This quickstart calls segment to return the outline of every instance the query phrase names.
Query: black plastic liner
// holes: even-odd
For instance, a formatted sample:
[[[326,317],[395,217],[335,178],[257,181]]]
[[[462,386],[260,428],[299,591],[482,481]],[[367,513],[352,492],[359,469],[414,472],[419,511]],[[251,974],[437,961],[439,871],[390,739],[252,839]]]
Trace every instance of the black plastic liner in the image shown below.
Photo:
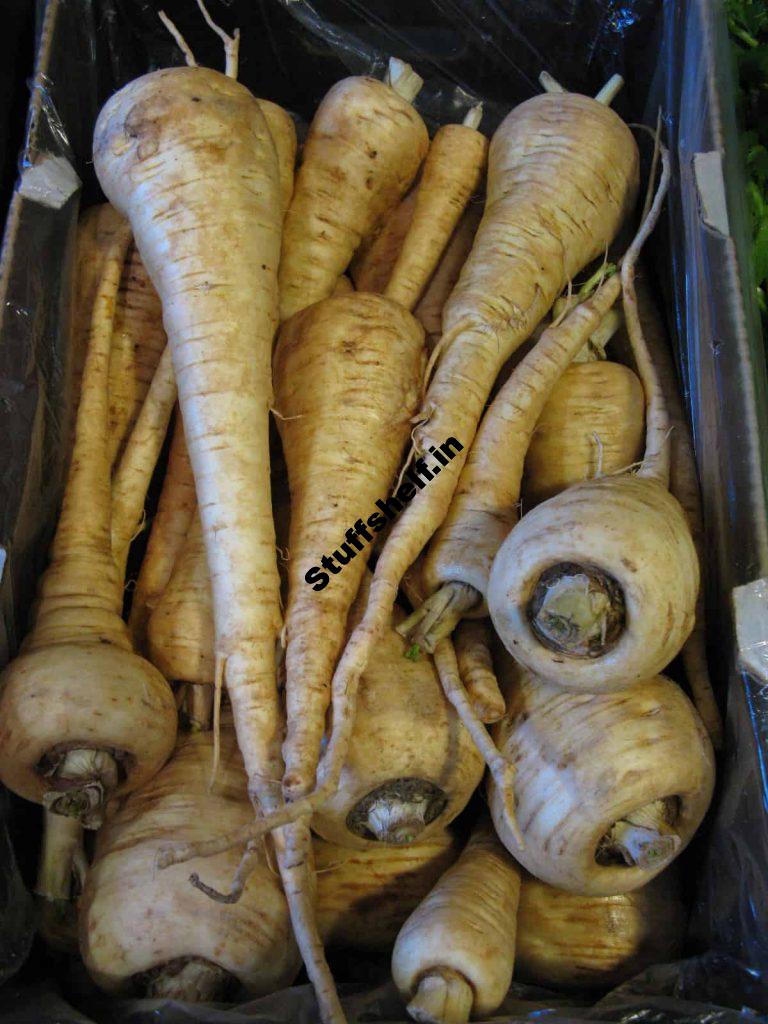
[[[241,80],[255,92],[279,101],[306,122],[329,85],[348,72],[382,75],[390,53],[412,63],[427,81],[416,103],[430,125],[457,120],[480,98],[485,104],[484,130],[490,133],[511,106],[538,91],[537,76],[545,67],[568,89],[594,94],[614,71],[627,79],[615,106],[628,121],[653,124],[660,109],[675,172],[666,221],[653,253],[696,441],[711,558],[708,585],[712,666],[728,725],[714,810],[685,860],[693,910],[688,960],[655,967],[599,999],[581,1001],[516,984],[495,1019],[505,1021],[726,1022],[758,1019],[768,1011],[768,461],[768,389],[750,271],[743,182],[733,115],[733,85],[724,14],[712,0],[407,0],[212,0],[212,13],[227,28],[241,27]],[[0,256],[0,664],[15,651],[52,529],[61,488],[64,443],[70,425],[68,328],[73,234],[79,207],[101,199],[90,162],[90,135],[99,106],[114,89],[145,71],[182,61],[156,14],[161,5],[170,13],[202,64],[223,67],[220,43],[205,27],[192,0],[50,0],[39,7],[38,62],[32,85],[27,140]],[[189,1007],[169,1002],[109,1000],[95,990],[78,962],[53,956],[35,945],[26,966],[0,990],[0,1022],[78,1024],[309,1022],[317,1018],[311,993],[305,985],[239,1006]],[[0,835],[0,981],[18,969],[32,943],[33,915],[6,836]],[[370,963],[335,955],[350,1022],[407,1020],[388,977],[386,960]],[[26,883],[33,884],[39,811],[14,799],[10,826]],[[751,618],[732,606],[732,588],[741,586]],[[739,671],[740,656],[755,675]]]

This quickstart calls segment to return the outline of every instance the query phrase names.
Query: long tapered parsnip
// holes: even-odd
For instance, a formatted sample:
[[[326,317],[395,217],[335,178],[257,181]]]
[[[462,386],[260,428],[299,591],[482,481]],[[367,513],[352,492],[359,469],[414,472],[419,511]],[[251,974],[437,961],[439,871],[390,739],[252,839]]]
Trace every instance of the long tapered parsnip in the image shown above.
[[[314,856],[317,875],[317,908],[318,926],[327,946],[385,953],[390,951],[404,922],[457,858],[460,848],[458,837],[450,832],[441,831],[411,845],[396,847],[376,845],[364,850],[354,850],[317,838],[313,840]]]
[[[110,431],[109,452],[110,465],[114,465],[138,417],[162,353],[166,345],[166,337],[162,322],[161,304],[135,246],[131,246],[124,268],[115,311],[110,361],[109,398]]]
[[[295,124],[290,114],[277,104],[260,97],[257,101],[268,127],[276,151],[282,208],[284,213],[288,211],[293,193],[297,146],[297,138]]]
[[[421,298],[414,309],[414,314],[424,327],[430,351],[437,343],[442,334],[442,318],[443,310],[459,278],[461,270],[471,251],[476,233],[483,214],[483,203],[479,201],[471,201],[459,221],[436,269]]]
[[[502,652],[496,663],[507,704],[506,717],[492,729],[500,750],[516,764],[515,791],[517,819],[524,845],[508,830],[502,811],[504,795],[490,780],[489,803],[499,837],[510,852],[537,878],[561,889],[587,895],[615,895],[637,889],[654,877],[684,849],[700,824],[711,799],[714,781],[714,757],[707,734],[693,706],[677,685],[660,675],[614,693],[570,693],[528,674]]]
[[[94,135],[94,163],[101,184],[115,206],[129,218],[140,253],[161,298],[213,581],[218,660],[227,685],[254,798],[271,803],[278,797],[280,725],[274,670],[274,650],[281,623],[269,491],[268,412],[272,397],[269,367],[277,306],[277,268],[280,239],[280,205],[277,160],[268,127],[255,98],[239,83],[207,68],[165,68],[136,79],[112,97],[101,111]]]
[[[291,203],[286,218],[280,269],[280,320],[330,295],[338,276],[343,273],[364,239],[375,234],[411,185],[428,147],[427,129],[411,103],[422,81],[412,74],[403,78],[391,77],[392,85],[367,77],[346,78],[331,88],[316,111],[304,147]]]
[[[358,684],[376,639],[385,628],[402,578],[445,516],[483,408],[497,374],[509,355],[528,337],[568,281],[612,242],[633,202],[638,177],[638,151],[629,129],[616,114],[597,101],[574,94],[536,96],[513,110],[498,129],[490,145],[486,209],[470,255],[443,315],[444,334],[432,357],[437,364],[424,399],[414,436],[417,455],[428,454],[454,438],[456,457],[413,497],[394,525],[377,564],[366,613],[349,640],[333,676],[333,729],[319,770],[317,792],[254,825],[254,835],[308,813],[334,791],[346,756],[353,726]]]
[[[363,245],[350,266],[350,275],[357,291],[383,293],[389,280],[412,220],[417,200],[419,187],[417,182],[390,214],[381,230],[367,245]]]
[[[147,623],[147,648],[150,659],[169,680],[176,680],[199,685],[213,684],[215,672],[214,633],[213,609],[210,578],[199,516],[195,513],[185,542],[179,554],[170,579]]]
[[[467,846],[454,866],[450,868],[406,922],[399,934],[392,954],[392,975],[401,996],[408,1001],[408,1014],[421,1024],[464,1024],[472,1017],[484,1019],[498,1008],[507,993],[513,973],[520,880],[519,868],[497,840],[489,824],[482,823],[475,828]]]
[[[145,996],[197,1001],[224,999],[238,981],[253,995],[264,995],[292,982],[300,961],[291,933],[286,897],[262,852],[238,905],[217,904],[189,885],[188,872],[183,866],[158,873],[155,866],[156,851],[172,836],[195,838],[242,825],[252,813],[248,801],[245,776],[231,723],[222,726],[220,768],[213,790],[210,786],[211,733],[184,736],[166,767],[121,806],[101,832],[81,903],[81,952],[88,971],[99,986],[109,992],[133,992]],[[238,856],[224,853],[205,862],[207,877],[227,882]]]
[[[226,683],[253,802],[263,811],[276,810],[282,802],[280,745],[283,722],[276,682],[275,657],[281,622],[269,469],[269,410],[272,403],[271,351],[278,314],[277,269],[280,257],[282,214],[276,150],[258,102],[247,89],[228,76],[198,66],[157,70],[128,84],[108,101],[96,121],[93,163],[105,194],[130,220],[137,246],[161,299],[195,483],[213,591],[217,668],[216,683]],[[304,848],[309,846],[308,827],[300,827],[275,839],[295,932],[325,1021],[344,1019],[313,922]]]
[[[303,796],[313,787],[329,700],[332,673],[344,640],[347,614],[360,586],[373,538],[387,523],[376,504],[388,491],[402,459],[418,402],[423,371],[423,332],[417,321],[397,304],[381,296],[357,293],[325,300],[297,315],[282,327],[275,354],[274,371],[278,429],[282,439],[291,493],[291,522],[288,565],[289,587],[284,629],[287,725],[284,790],[287,797]]]
[[[569,486],[587,479],[626,470],[642,455],[645,401],[642,385],[632,370],[617,362],[600,360],[575,363],[566,370],[554,388],[538,420],[526,454],[522,494],[524,510],[559,493]]]
[[[607,476],[572,487],[534,509],[510,532],[494,559],[487,590],[488,606],[497,632],[507,649],[534,673],[561,685],[590,692],[613,690],[647,678],[661,671],[678,653],[693,629],[700,574],[696,551],[682,506],[668,491],[670,459],[669,416],[658,373],[649,354],[638,315],[633,281],[635,264],[648,226],[657,217],[670,176],[669,157],[662,149],[662,175],[649,215],[622,260],[621,277],[624,315],[635,361],[646,397],[646,441],[643,461],[636,473]]]
[[[650,355],[657,372],[669,415],[672,448],[671,455],[670,490],[680,503],[685,513],[697,553],[702,572],[702,581],[697,598],[695,625],[681,652],[687,680],[693,699],[716,750],[722,745],[722,721],[710,680],[706,649],[706,615],[704,585],[705,543],[701,496],[691,435],[677,385],[677,379],[665,330],[648,285],[641,277],[637,283],[638,309]]]
[[[504,715],[505,707],[503,698],[499,690],[492,661],[490,624],[486,620],[468,619],[459,623],[453,638],[461,681],[480,721],[486,724],[496,722]]]
[[[183,546],[196,506],[194,480],[185,442],[182,417],[178,412],[175,419],[165,475],[156,514],[153,521],[146,550],[133,594],[129,622],[135,648],[142,652],[146,650],[146,636],[147,624],[170,579],[176,559]]]
[[[617,986],[651,965],[676,960],[682,950],[686,921],[686,913],[676,872],[671,867],[638,890],[616,896],[581,896],[556,889],[525,873],[522,879],[518,917],[515,977],[527,982],[555,989],[602,989]]]
[[[407,659],[408,645],[391,627],[380,637],[362,680],[358,712],[348,756],[335,791],[319,806],[312,819],[313,830],[322,837],[345,846],[364,849],[380,843],[399,845],[422,841],[444,829],[464,809],[483,776],[483,760],[443,693],[431,658]],[[357,621],[365,602],[371,574],[367,575],[352,611],[350,625]],[[403,615],[396,607],[395,622]]]
[[[112,511],[111,530],[113,554],[119,576],[124,578],[130,543],[140,530],[146,495],[163,446],[177,396],[176,383],[171,360],[171,350],[166,348],[160,359],[138,416],[129,435],[113,476],[112,487]]]
[[[409,309],[413,308],[421,297],[438,264],[468,202],[480,186],[487,157],[488,140],[478,129],[482,114],[482,106],[472,108],[462,124],[447,124],[438,128],[430,146],[421,175],[411,220],[384,291],[385,295]]]
[[[125,219],[108,203],[103,203],[89,208],[81,215],[77,230],[75,261],[74,311],[71,336],[72,382],[72,392],[75,408],[79,399],[80,383],[87,352],[93,306],[103,271],[105,258],[117,232],[125,227]]]
[[[106,798],[132,791],[157,771],[172,750],[176,732],[176,713],[170,689],[156,669],[132,652],[127,630],[122,620],[122,585],[113,560],[110,539],[110,478],[107,450],[108,426],[107,387],[112,326],[117,290],[130,235],[127,225],[116,231],[104,261],[92,311],[90,333],[68,478],[49,565],[39,583],[35,621],[19,655],[0,675],[0,778],[11,790],[56,812],[77,818],[88,827],[99,827]]]
[[[151,612],[147,626],[147,647],[150,659],[169,680],[181,681],[199,686],[213,685],[215,673],[215,649],[212,592],[200,520],[195,509],[182,546],[175,560],[170,578]],[[287,475],[279,445],[272,448],[271,487],[278,553],[288,554],[290,507]]]

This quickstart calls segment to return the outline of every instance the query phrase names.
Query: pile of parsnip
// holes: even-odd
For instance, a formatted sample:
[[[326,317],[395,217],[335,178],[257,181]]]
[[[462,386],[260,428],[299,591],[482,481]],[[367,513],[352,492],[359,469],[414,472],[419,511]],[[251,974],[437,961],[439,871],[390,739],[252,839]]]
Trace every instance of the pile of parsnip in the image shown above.
[[[61,516],[22,650],[0,677],[0,780],[45,811],[38,882],[42,933],[52,945],[78,949],[95,983],[108,992],[197,1001],[238,999],[291,985],[303,961],[324,1023],[345,1020],[324,948],[391,952],[393,979],[414,1021],[455,1024],[495,1013],[514,978],[556,988],[603,989],[679,952],[686,922],[673,861],[691,840],[711,801],[720,724],[707,673],[701,584],[702,526],[694,458],[667,343],[638,259],[663,205],[670,165],[658,137],[642,188],[636,137],[609,105],[621,83],[614,77],[596,98],[570,93],[543,75],[545,91],[513,108],[488,141],[479,107],[430,136],[417,108],[421,77],[394,58],[384,81],[352,76],[337,83],[319,104],[299,157],[293,118],[237,82],[238,35],[227,37],[200,8],[226,45],[226,74],[200,66],[167,17],[188,65],[158,70],[129,83],[105,104],[95,128],[93,162],[107,202],[83,213],[78,236],[73,354],[82,353],[77,416]],[[686,687],[660,673],[680,654]],[[126,579],[130,551],[143,554],[138,578]]]

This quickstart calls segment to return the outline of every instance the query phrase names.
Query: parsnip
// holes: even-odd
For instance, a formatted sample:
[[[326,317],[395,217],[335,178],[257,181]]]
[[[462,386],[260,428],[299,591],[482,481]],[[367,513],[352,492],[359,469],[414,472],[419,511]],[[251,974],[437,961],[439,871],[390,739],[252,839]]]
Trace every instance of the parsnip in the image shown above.
[[[395,847],[376,845],[364,850],[353,850],[317,838],[313,842],[317,882],[317,908],[318,926],[327,946],[389,953],[403,924],[459,855],[460,844],[457,836],[443,830],[409,846]]]
[[[359,76],[342,80],[328,92],[315,113],[303,151],[292,200],[287,214],[280,266],[280,321],[330,295],[338,276],[343,273],[364,239],[376,234],[389,212],[394,208],[410,186],[427,151],[428,139],[426,127],[411,103],[422,82],[407,65],[390,65],[390,84]]]
[[[200,838],[242,826],[251,815],[242,763],[231,724],[225,724],[221,732],[221,758],[215,786],[210,788],[211,733],[184,736],[166,767],[114,813],[101,833],[81,902],[81,953],[91,976],[106,992],[137,992],[146,996],[194,1001],[225,999],[235,979],[254,995],[266,994],[291,983],[300,965],[285,898],[264,853],[260,855],[239,904],[223,905],[210,900],[189,885],[187,867],[156,871],[156,855],[168,838]],[[204,862],[205,876],[226,883],[236,864],[237,853],[223,853]]]
[[[649,966],[674,960],[681,954],[686,920],[686,911],[681,897],[679,881],[674,869],[668,869],[640,889],[616,896],[579,896],[556,889],[524,873],[522,881],[518,917],[515,977],[527,982],[557,989],[593,989],[615,987]]]
[[[584,895],[616,895],[638,889],[658,874],[687,846],[710,804],[714,782],[714,758],[708,736],[692,704],[676,684],[659,675],[616,693],[568,693],[516,667],[505,652],[496,660],[508,713],[492,730],[500,750],[516,767],[514,794],[522,845],[507,826],[503,811],[504,794],[490,780],[489,801],[496,829],[506,848],[537,878],[561,889]]]
[[[642,385],[633,371],[617,362],[600,360],[576,363],[568,368],[555,386],[538,420],[526,454],[523,487],[523,506],[527,509],[559,493],[569,486],[597,476],[626,470],[642,455],[644,420],[644,395]]]
[[[127,629],[121,618],[123,589],[112,555],[110,532],[111,505],[108,454],[108,372],[115,301],[130,232],[125,224],[115,232],[105,257],[93,306],[72,457],[49,566],[39,582],[35,621],[18,657],[2,672],[0,698],[0,778],[11,790],[56,812],[77,818],[87,827],[99,827],[107,799],[140,786],[161,767],[174,746],[177,714],[169,687],[155,668],[132,652]]]
[[[318,807],[311,822],[318,835],[344,846],[365,848],[377,843],[401,844],[424,841],[446,827],[464,808],[482,778],[483,762],[470,737],[443,694],[431,659],[422,657],[415,661],[405,658],[409,645],[391,628],[379,640],[361,684],[360,699],[352,741],[336,790]],[[352,622],[357,618],[367,593],[367,579],[356,604]],[[401,614],[396,610],[395,623]]]
[[[467,846],[454,866],[450,868],[406,922],[399,934],[392,955],[393,979],[403,998],[408,1001],[408,1014],[421,1024],[463,1024],[472,1017],[483,1019],[494,1013],[506,995],[513,974],[520,881],[519,868],[498,842],[489,826],[481,823],[474,831]]]

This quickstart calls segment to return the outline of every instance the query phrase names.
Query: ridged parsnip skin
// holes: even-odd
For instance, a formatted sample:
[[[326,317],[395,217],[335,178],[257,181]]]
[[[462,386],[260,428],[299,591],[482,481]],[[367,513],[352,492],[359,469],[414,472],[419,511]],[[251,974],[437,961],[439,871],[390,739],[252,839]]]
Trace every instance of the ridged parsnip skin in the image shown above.
[[[331,677],[345,634],[347,612],[358,591],[372,544],[361,538],[359,552],[344,536],[350,526],[377,511],[375,501],[388,495],[402,458],[418,401],[423,370],[423,332],[417,321],[397,304],[380,296],[357,293],[328,299],[300,312],[282,327],[276,349],[274,368],[278,428],[282,439],[291,493],[291,524],[289,544],[289,595],[285,618],[287,737],[284,749],[286,794],[301,795],[313,786],[324,728]],[[305,579],[309,570],[338,549],[337,572],[320,591]]]
[[[101,831],[81,903],[80,917],[81,953],[92,979],[107,992],[131,992],[132,976],[183,957],[200,957],[222,966],[254,995],[266,994],[291,983],[298,970],[299,960],[284,895],[265,854],[260,860],[239,902],[230,906],[212,901],[188,883],[190,870],[198,870],[212,884],[226,890],[241,853],[235,849],[194,863],[156,870],[157,850],[180,837],[198,841],[243,826],[252,816],[241,759],[231,724],[221,729],[221,759],[214,789],[210,789],[212,733],[184,736],[166,767],[118,809]]]
[[[336,281],[365,239],[377,233],[390,211],[394,209],[414,179],[428,148],[428,134],[422,119],[411,104],[387,84],[369,77],[350,77],[331,87],[316,111],[304,147],[291,204],[286,217],[280,271],[280,318],[282,322],[298,311],[330,295]]]
[[[714,757],[707,734],[691,702],[677,685],[660,675],[613,694],[568,693],[515,667],[508,655],[502,655],[496,663],[507,705],[507,716],[492,729],[500,751],[516,766],[515,791],[517,821],[526,847],[521,849],[502,818],[500,795],[491,781],[488,791],[490,808],[500,839],[517,860],[541,881],[577,894],[606,896],[629,892],[646,884],[669,864],[669,856],[650,867],[598,863],[594,857],[599,843],[615,822],[655,801],[677,798],[679,805],[672,827],[681,840],[677,855],[687,846],[710,804],[714,782]]]
[[[152,523],[148,542],[133,594],[129,619],[129,625],[136,649],[144,653],[147,643],[147,623],[171,576],[176,559],[184,544],[196,506],[194,479],[185,443],[182,418],[177,409],[168,457],[168,462],[156,513]]]
[[[438,341],[442,331],[442,315],[444,307],[459,278],[461,270],[472,248],[476,232],[483,214],[483,202],[477,201],[469,204],[458,223],[438,265],[426,289],[414,310],[414,314],[424,327],[430,348]]]
[[[560,687],[591,693],[618,690],[656,675],[676,656],[693,628],[699,580],[699,564],[683,510],[660,482],[627,474],[584,482],[537,506],[521,519],[498,550],[491,569],[487,598],[493,624],[504,646],[530,671]],[[542,572],[564,563],[595,567],[620,584],[626,609],[625,623],[614,644],[595,657],[575,657],[545,646],[534,632],[529,621],[529,604]]]
[[[619,363],[602,360],[575,364],[569,367],[555,386],[539,418],[526,455],[523,489],[523,502],[526,509],[553,496],[573,484],[628,468],[642,456],[644,444],[644,424],[645,402],[642,385],[634,372]]]
[[[377,293],[384,292],[411,224],[418,196],[419,187],[417,183],[389,215],[382,229],[368,244],[364,244],[350,266],[350,274],[354,282],[356,290]]]
[[[410,845],[399,847],[377,845],[365,850],[351,850],[316,837],[313,842],[317,884],[317,908],[318,926],[327,946],[387,953],[392,947],[402,925],[459,855],[460,845],[457,836],[445,830]]]
[[[442,791],[446,800],[445,808],[420,832],[416,841],[421,842],[445,829],[464,809],[482,779],[484,763],[471,738],[443,693],[432,658],[422,655],[415,662],[405,657],[409,644],[390,627],[378,641],[362,679],[353,737],[337,790],[318,807],[312,821],[313,830],[322,837],[346,847],[361,849],[381,846],[382,842],[362,837],[349,830],[347,817],[369,793],[383,785],[401,780],[418,780],[434,785]]]
[[[282,209],[285,214],[289,208],[293,192],[297,147],[297,138],[295,124],[290,114],[277,104],[259,97],[257,101],[267,123],[276,153],[278,168]]]
[[[46,792],[61,788],[58,769],[68,751],[86,748],[114,755],[124,768],[114,792],[127,793],[159,769],[174,747],[177,724],[172,692],[155,668],[133,653],[122,613],[122,585],[112,555],[110,532],[110,487],[108,453],[108,372],[115,299],[129,238],[128,226],[123,222],[109,239],[94,294],[74,443],[63,501],[48,568],[40,579],[33,627],[23,643],[22,652],[0,675],[0,778],[8,788],[27,799],[41,803]],[[82,777],[63,784],[71,796],[87,787]]]
[[[139,414],[167,340],[163,326],[161,304],[135,246],[131,246],[125,265],[117,300],[113,329],[109,376],[110,432],[109,453],[110,463],[114,464]]]
[[[481,185],[488,149],[488,141],[485,135],[471,127],[461,124],[448,124],[439,127],[432,141],[422,171],[411,221],[384,293],[408,309],[413,309],[423,293],[468,202]]]
[[[164,323],[171,347],[188,450],[193,468],[213,586],[217,657],[221,660],[253,796],[269,807],[279,798],[281,721],[275,681],[274,652],[280,628],[279,588],[270,497],[268,425],[272,398],[270,360],[277,315],[277,275],[281,230],[280,193],[275,149],[257,101],[243,85],[212,70],[197,67],[162,69],[132,81],[109,100],[98,117],[94,140],[94,165],[102,187],[115,206],[130,218],[136,243],[163,304]]]
[[[168,679],[199,684],[213,684],[215,668],[213,611],[210,580],[199,517],[195,511],[186,540],[179,554],[170,579],[148,622],[147,639],[150,660]]]
[[[422,978],[432,970],[451,969],[466,979],[473,991],[472,1018],[483,1019],[496,1010],[507,994],[513,973],[520,880],[519,868],[499,843],[489,826],[477,827],[455,865],[449,869],[406,922],[399,934],[392,955],[392,978],[405,1001],[413,997]]]
[[[515,978],[554,989],[605,989],[617,986],[651,965],[676,960],[681,953],[687,917],[676,872],[669,868],[640,889],[617,896],[579,896],[556,889],[524,873],[522,880],[518,918]]]

